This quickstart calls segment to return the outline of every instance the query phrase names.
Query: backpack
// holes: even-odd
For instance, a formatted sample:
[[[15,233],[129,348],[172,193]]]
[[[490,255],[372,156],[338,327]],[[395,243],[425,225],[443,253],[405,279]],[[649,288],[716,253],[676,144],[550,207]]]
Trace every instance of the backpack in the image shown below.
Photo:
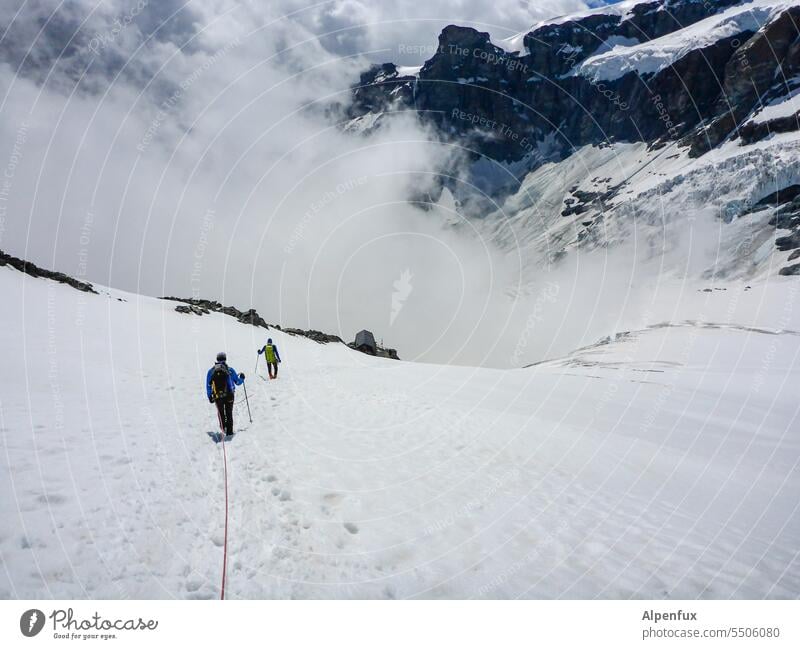
[[[267,344],[264,349],[265,349],[265,356],[268,363],[274,363],[276,360],[274,349],[274,346],[271,344]]]
[[[223,363],[217,363],[214,367],[211,378],[211,383],[212,393],[216,400],[227,397],[229,394],[229,380],[230,378],[227,366]]]

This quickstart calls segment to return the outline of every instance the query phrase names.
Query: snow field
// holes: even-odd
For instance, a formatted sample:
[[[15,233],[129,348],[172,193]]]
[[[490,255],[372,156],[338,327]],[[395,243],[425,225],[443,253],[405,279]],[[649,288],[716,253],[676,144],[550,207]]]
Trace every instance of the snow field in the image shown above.
[[[7,302],[0,334],[12,368],[2,375],[0,485],[3,494],[0,533],[0,593],[3,597],[214,598],[219,596],[224,515],[221,446],[211,439],[217,420],[204,395],[203,378],[217,351],[226,349],[231,365],[246,375],[254,424],[248,424],[243,404],[236,407],[236,436],[226,444],[231,498],[227,597],[435,598],[586,597],[693,598],[796,597],[800,589],[797,552],[800,543],[797,404],[799,328],[796,316],[783,317],[780,329],[741,324],[746,315],[789,285],[753,287],[732,310],[729,296],[698,294],[708,318],[656,324],[528,369],[498,370],[405,363],[366,357],[339,345],[324,345],[245,325],[223,315],[190,316],[174,313],[174,303],[112,291],[96,296],[0,268],[0,285]],[[268,334],[276,340],[283,358],[279,380],[269,382],[253,374],[256,351]]]

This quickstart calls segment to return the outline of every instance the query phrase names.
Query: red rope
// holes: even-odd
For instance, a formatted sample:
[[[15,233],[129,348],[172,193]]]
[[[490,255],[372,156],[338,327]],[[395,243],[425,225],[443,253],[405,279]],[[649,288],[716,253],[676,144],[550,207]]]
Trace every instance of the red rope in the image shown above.
[[[228,492],[227,469],[227,463],[225,443],[223,434],[222,442],[223,450],[224,470],[225,492],[225,517],[223,563],[221,593],[220,599],[225,600],[226,571],[227,565],[227,551],[228,529]]]
[[[219,408],[217,408],[218,419],[220,424],[221,436],[223,451],[224,482],[225,488],[225,517],[224,532],[223,555],[223,561],[222,578],[220,599],[224,601],[225,595],[227,559],[228,520],[228,492],[227,469],[227,462],[225,442],[225,438],[226,434],[224,428],[221,415]]]

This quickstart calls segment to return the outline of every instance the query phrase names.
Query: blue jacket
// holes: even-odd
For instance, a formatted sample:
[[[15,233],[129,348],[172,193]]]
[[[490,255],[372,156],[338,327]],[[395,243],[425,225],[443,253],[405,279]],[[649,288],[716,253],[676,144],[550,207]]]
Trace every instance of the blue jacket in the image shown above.
[[[238,374],[233,367],[228,367],[229,376],[228,377],[228,389],[232,396],[235,392],[235,386],[240,385],[245,381],[239,378]],[[208,370],[206,381],[207,398],[211,399],[212,395],[212,385],[211,380],[215,365]]]

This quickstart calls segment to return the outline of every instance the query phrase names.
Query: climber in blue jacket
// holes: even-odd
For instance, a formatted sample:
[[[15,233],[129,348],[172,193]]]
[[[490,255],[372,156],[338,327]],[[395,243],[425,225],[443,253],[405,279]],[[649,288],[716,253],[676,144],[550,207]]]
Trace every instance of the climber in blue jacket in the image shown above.
[[[206,379],[206,389],[209,402],[215,403],[217,407],[221,429],[227,435],[233,435],[233,408],[235,397],[235,386],[244,384],[245,375],[236,371],[227,365],[227,357],[225,352],[221,352],[217,355],[215,365],[209,369]]]

